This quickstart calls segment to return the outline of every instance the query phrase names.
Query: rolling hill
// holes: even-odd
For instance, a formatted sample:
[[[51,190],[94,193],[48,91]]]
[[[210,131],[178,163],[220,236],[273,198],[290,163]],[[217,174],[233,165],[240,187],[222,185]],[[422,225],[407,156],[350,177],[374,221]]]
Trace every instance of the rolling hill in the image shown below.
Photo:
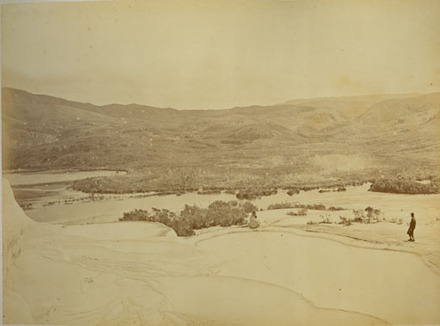
[[[3,153],[3,167],[10,170],[21,169],[47,170],[58,169],[125,169],[133,174],[158,173],[173,174],[172,170],[189,171],[193,174],[203,173],[206,179],[222,176],[219,180],[226,180],[225,173],[230,175],[229,179],[248,181],[268,179],[280,181],[327,178],[367,178],[378,173],[403,173],[423,176],[435,174],[437,169],[440,136],[440,93],[421,95],[385,95],[295,100],[271,106],[238,107],[226,110],[179,110],[134,104],[97,106],[92,104],[75,102],[49,96],[32,94],[23,90],[3,88],[2,101]],[[341,159],[353,168],[343,169],[337,168]],[[360,158],[366,164],[358,164]],[[335,162],[334,155],[339,155]]]

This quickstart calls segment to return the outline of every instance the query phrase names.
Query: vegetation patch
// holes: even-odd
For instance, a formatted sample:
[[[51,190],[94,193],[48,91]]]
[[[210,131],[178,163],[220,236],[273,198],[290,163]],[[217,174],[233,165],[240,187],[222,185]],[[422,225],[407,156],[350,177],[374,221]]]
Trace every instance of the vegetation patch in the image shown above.
[[[228,226],[245,224],[247,215],[251,212],[257,210],[256,206],[249,202],[239,203],[236,201],[215,201],[206,208],[201,208],[195,205],[192,206],[186,205],[184,209],[178,214],[166,209],[161,209],[153,208],[151,212],[140,209],[124,213],[120,221],[135,221],[156,222],[161,223],[173,229],[177,235],[182,237],[191,236],[195,234],[194,230],[218,226],[224,227]]]
[[[390,193],[407,194],[430,194],[439,193],[439,182],[438,178],[434,178],[430,179],[428,183],[423,183],[411,178],[399,177],[391,178],[381,178],[374,181],[371,185],[369,191],[378,192]]]
[[[296,188],[290,188],[287,190],[287,194],[290,196],[295,195],[293,194],[298,194],[300,193],[300,189]]]
[[[332,211],[339,211],[346,210],[345,208],[341,207],[336,207],[332,206],[328,208],[327,209],[327,210]]]
[[[363,210],[361,209],[353,210],[353,214],[355,216],[352,218],[348,218],[344,216],[339,216],[340,220],[339,224],[343,224],[344,226],[348,226],[354,223],[368,223],[366,224],[381,222],[379,221],[384,221],[384,219],[381,211],[370,206],[369,206]]]
[[[347,190],[344,186],[339,186],[338,188],[334,189],[321,189],[320,188],[319,193],[332,192],[343,192]]]
[[[241,190],[236,194],[236,198],[240,200],[253,200],[259,198],[263,196],[270,196],[278,193],[276,188],[271,188],[269,189],[247,189]]]
[[[287,215],[292,216],[306,216],[308,212],[308,210],[304,208],[300,208],[299,210],[295,211],[290,211],[286,213]]]
[[[278,203],[272,204],[267,207],[267,210],[285,209],[292,208],[308,209],[313,210],[327,210],[326,206],[322,204],[307,204],[289,203],[285,202],[287,203]],[[334,207],[331,208],[335,209]],[[341,210],[343,210],[342,207]]]
[[[182,194],[188,192],[196,192],[200,194],[216,194],[223,192],[236,195],[238,200],[252,200],[265,196],[269,196],[277,193],[279,189],[284,189],[290,197],[303,191],[312,191],[323,187],[336,191],[350,185],[353,186],[360,185],[364,182],[358,181],[358,177],[351,177],[343,181],[334,182],[323,179],[319,181],[304,180],[302,181],[289,174],[292,169],[296,169],[295,166],[271,170],[270,178],[268,178],[267,169],[260,169],[252,167],[226,167],[209,163],[208,165],[195,167],[161,166],[151,167],[141,170],[129,170],[128,174],[96,177],[73,181],[71,187],[75,190],[91,194],[121,194],[153,192],[163,194]]]

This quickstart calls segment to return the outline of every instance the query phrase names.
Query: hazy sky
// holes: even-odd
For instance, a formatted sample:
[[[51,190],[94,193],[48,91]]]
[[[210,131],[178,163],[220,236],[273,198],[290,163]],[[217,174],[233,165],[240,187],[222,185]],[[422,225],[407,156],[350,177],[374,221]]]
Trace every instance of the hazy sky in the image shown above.
[[[440,1],[416,0],[338,0],[324,1],[304,0],[288,1],[194,0],[124,1],[104,2],[12,4],[2,6],[2,85],[97,104],[120,103],[136,103],[179,108],[220,108],[256,104],[273,104],[296,98],[385,93],[440,92]]]

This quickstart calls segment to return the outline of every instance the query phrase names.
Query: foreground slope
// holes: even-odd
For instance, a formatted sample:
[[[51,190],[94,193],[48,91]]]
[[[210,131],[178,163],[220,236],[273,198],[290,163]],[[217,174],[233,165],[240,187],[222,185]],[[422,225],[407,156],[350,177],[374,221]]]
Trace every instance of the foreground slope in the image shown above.
[[[9,188],[5,184],[3,222],[14,226],[8,232],[22,235],[19,241],[22,250],[2,262],[6,265],[3,276],[6,280],[4,295],[4,322],[67,325],[161,325],[209,324],[217,325],[320,325],[328,323],[342,325],[431,324],[440,323],[440,314],[436,308],[440,298],[440,278],[416,258],[409,254],[349,247],[333,241],[301,236],[287,229],[265,226],[255,232],[245,228],[212,228],[203,234],[187,239],[177,238],[173,231],[161,225],[141,222],[67,226],[33,223],[15,225],[12,221],[24,218],[23,212],[16,205]],[[11,247],[4,244],[7,258]]]

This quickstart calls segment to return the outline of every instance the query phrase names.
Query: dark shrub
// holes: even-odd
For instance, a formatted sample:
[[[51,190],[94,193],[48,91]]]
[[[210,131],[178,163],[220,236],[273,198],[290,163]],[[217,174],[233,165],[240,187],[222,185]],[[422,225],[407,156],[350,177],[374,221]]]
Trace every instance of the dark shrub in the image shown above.
[[[124,213],[122,218],[118,219],[121,221],[149,221],[150,219],[150,215],[148,212],[148,211],[140,209],[136,209],[133,211]]]
[[[322,204],[312,204],[310,205],[311,204],[307,205],[306,206],[307,209],[316,210],[326,210],[326,206]]]
[[[208,220],[207,215],[207,209],[203,209],[198,207],[199,206],[193,205],[194,206],[185,205],[184,209],[181,213],[181,218],[190,221],[191,228],[194,229],[200,229],[209,227],[213,225],[213,221]]]
[[[290,197],[291,196],[295,194],[299,194],[300,192],[300,190],[296,188],[292,188],[288,189],[287,193]]]
[[[151,221],[156,222],[157,222],[170,226],[171,222],[177,219],[177,215],[174,213],[166,209],[162,209],[152,208],[152,209],[154,213],[151,218]]]
[[[409,194],[429,194],[438,193],[439,191],[437,180],[431,180],[431,182],[427,184],[424,184],[412,179],[400,177],[393,178],[386,178],[374,180],[370,187],[369,191],[378,192],[396,193]]]
[[[258,209],[255,205],[250,202],[247,201],[242,204],[243,210],[244,208],[245,213],[251,213],[253,211],[258,211]]]
[[[326,210],[333,211],[339,211],[346,210],[342,207],[336,207],[332,206],[330,207]]]
[[[344,217],[345,216],[340,216],[338,217],[342,220],[338,223],[341,224],[345,225],[343,226],[348,226],[352,225],[352,219]]]
[[[191,223],[192,222],[187,219],[178,219],[171,221],[169,227],[170,227],[176,232],[177,236],[182,237],[191,236],[195,234],[195,233],[191,227]]]
[[[312,210],[326,210],[326,206],[322,204],[296,204],[292,207],[295,208],[304,208]]]
[[[267,189],[243,189],[239,191],[240,192],[236,194],[236,198],[240,200],[251,200],[264,196],[270,196],[278,193],[276,188],[269,188]]]
[[[306,216],[308,212],[309,211],[305,208],[301,208],[296,212],[293,211],[287,212],[287,215],[294,216]]]
[[[272,204],[267,207],[268,210],[284,209],[291,208],[295,208],[296,205],[292,203],[274,203],[276,204]]]
[[[246,216],[244,209],[238,206],[234,206],[234,202],[215,201],[209,205],[207,215],[207,220],[213,221],[213,225],[227,226],[244,224]]]

